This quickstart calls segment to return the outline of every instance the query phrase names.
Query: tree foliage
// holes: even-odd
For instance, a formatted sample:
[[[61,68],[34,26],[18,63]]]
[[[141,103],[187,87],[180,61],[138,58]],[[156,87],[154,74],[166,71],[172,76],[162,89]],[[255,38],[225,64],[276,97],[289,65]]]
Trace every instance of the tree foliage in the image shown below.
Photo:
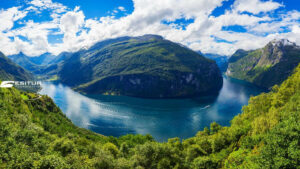
[[[248,105],[243,108],[243,112],[233,119],[230,127],[223,127],[213,122],[210,127],[198,132],[194,137],[184,140],[173,138],[163,143],[158,143],[149,135],[127,135],[119,138],[103,136],[75,126],[48,97],[44,96],[40,98],[36,94],[22,92],[15,89],[0,89],[0,168],[79,168],[122,169],[137,168],[142,169],[161,168],[165,169],[172,168],[182,169],[189,168],[264,168],[299,168],[300,163],[300,65],[293,75],[280,86],[275,86],[270,93],[264,93],[256,97],[251,98]]]

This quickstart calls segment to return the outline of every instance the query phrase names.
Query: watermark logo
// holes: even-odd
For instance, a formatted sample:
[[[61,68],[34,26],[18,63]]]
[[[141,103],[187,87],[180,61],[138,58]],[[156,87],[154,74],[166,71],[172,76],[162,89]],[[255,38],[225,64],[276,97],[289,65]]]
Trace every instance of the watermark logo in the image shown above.
[[[3,81],[2,83],[1,81],[0,88],[9,88],[13,87],[20,88],[33,88],[38,87],[42,85],[42,82],[40,81]]]
[[[1,82],[0,88],[9,88],[13,87],[14,81],[5,81]]]

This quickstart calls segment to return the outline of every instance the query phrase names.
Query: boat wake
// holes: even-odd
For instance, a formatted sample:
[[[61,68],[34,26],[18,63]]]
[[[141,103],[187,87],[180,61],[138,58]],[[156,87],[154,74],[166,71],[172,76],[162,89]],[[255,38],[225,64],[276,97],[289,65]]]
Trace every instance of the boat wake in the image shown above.
[[[211,105],[208,105],[200,109],[203,110],[207,109],[211,107]]]

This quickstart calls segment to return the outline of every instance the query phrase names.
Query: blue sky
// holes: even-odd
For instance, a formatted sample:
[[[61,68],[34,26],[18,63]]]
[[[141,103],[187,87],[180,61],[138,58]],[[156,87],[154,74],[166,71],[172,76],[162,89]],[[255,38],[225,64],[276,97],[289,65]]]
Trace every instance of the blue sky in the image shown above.
[[[8,55],[23,52],[28,55],[33,56],[39,55],[46,52],[57,54],[64,51],[74,52],[82,48],[86,48],[101,40],[123,36],[139,36],[145,34],[158,34],[167,39],[186,45],[195,50],[199,50],[205,53],[214,53],[224,55],[230,55],[236,50],[241,48],[246,50],[259,48],[263,46],[271,40],[285,38],[300,45],[300,2],[295,0],[208,0],[133,0],[0,0],[0,22],[3,23],[0,27],[0,50]]]
[[[126,13],[120,13],[114,14],[117,17],[119,17],[132,13],[133,9],[134,9],[133,5],[133,1],[129,0],[52,0],[53,3],[60,3],[64,5],[70,9],[74,9],[76,6],[80,6],[80,10],[84,11],[85,16],[87,19],[104,17],[104,16],[108,16],[112,15],[114,11],[114,10],[118,10],[118,7],[122,6],[126,9]],[[2,9],[6,9],[17,6],[22,6],[22,8],[25,8],[30,6],[31,5],[27,4],[25,0],[0,0],[0,8]],[[45,10],[39,15],[32,15],[26,18],[27,19],[32,19],[37,22],[41,22],[47,20],[51,20],[50,16],[49,15],[49,11]]]

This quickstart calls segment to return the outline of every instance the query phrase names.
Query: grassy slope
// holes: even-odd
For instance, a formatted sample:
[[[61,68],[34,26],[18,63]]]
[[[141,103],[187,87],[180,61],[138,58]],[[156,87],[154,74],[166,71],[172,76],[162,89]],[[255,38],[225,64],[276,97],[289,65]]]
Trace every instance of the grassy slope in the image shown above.
[[[270,93],[264,93],[256,97],[251,98],[248,106],[243,107],[243,113],[233,119],[230,127],[222,127],[213,122],[210,128],[200,132],[194,137],[180,142],[178,138],[171,139],[166,143],[157,143],[149,136],[130,135],[119,138],[105,137],[74,126],[61,112],[48,97],[44,96],[40,98],[34,94],[20,92],[15,89],[0,89],[0,168],[164,168],[233,168],[299,168],[300,160],[300,67],[299,65],[294,74],[285,81],[280,87],[275,86]]]
[[[253,82],[256,77],[265,70],[264,69],[263,67],[254,67],[257,63],[261,57],[262,53],[261,50],[257,50],[247,54],[247,55],[240,58],[229,64],[229,69],[231,73],[230,75],[235,78],[245,80],[251,82]]]

